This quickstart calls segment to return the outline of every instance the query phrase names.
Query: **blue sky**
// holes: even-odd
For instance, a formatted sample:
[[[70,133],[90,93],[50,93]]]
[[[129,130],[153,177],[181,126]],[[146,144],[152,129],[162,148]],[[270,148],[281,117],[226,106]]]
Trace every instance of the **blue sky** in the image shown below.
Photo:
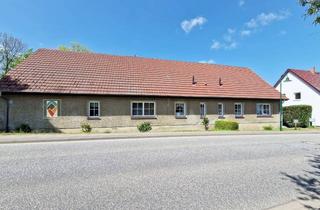
[[[309,69],[314,66],[320,69],[319,49],[320,43],[320,26],[314,26],[311,19],[304,19],[304,8],[300,7],[297,0],[230,0],[226,1],[206,0],[201,1],[145,0],[107,0],[103,1],[93,0],[89,1],[77,0],[46,0],[0,0],[1,9],[0,16],[0,31],[9,33],[23,40],[31,48],[55,48],[61,44],[67,44],[73,41],[81,43],[96,52],[120,55],[133,55],[157,58],[199,62],[199,61],[250,67],[272,85],[287,68],[294,68]]]

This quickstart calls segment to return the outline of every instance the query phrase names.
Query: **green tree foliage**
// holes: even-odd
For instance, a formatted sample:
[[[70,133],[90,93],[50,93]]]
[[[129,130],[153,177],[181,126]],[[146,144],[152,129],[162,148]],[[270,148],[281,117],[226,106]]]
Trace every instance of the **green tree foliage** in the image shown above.
[[[10,69],[17,63],[17,58],[21,63],[22,57],[21,57],[26,51],[26,45],[19,39],[9,35],[6,33],[0,33],[0,71],[3,75],[7,74]]]
[[[299,121],[298,126],[299,127],[309,127],[309,121],[312,115],[312,107],[308,105],[294,105],[292,106],[284,107],[283,111],[284,113],[284,120],[283,118],[284,124],[288,127],[294,127],[294,120],[296,119]]]
[[[320,0],[299,0],[301,5],[304,7],[307,7],[306,14],[306,16],[310,16],[314,17],[314,24],[320,24]]]
[[[61,45],[57,48],[62,51],[66,51],[81,52],[90,52],[92,51],[83,45],[79,43],[73,42],[71,42],[70,45],[71,46]]]
[[[10,65],[10,69],[13,69],[14,68],[23,61],[27,58],[33,53],[33,49],[28,49],[28,50],[20,55],[15,59],[14,59]]]

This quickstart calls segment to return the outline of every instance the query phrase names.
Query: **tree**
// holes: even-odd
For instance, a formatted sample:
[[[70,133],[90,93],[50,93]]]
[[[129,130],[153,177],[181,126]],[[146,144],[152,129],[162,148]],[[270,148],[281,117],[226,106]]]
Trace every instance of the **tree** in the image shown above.
[[[307,7],[306,14],[304,15],[309,16],[313,16],[314,18],[314,24],[320,24],[320,0],[299,0],[301,5],[304,7]]]
[[[3,75],[7,74],[10,69],[17,63],[17,59],[26,52],[26,45],[19,39],[9,35],[6,33],[0,33],[0,68],[3,74]]]
[[[70,45],[71,46],[61,45],[57,48],[62,51],[66,51],[81,52],[90,52],[92,51],[83,45],[79,43],[73,42],[71,42]]]
[[[15,59],[13,61],[10,65],[10,69],[13,69],[14,68],[23,61],[27,58],[33,53],[33,49],[29,49],[23,53]]]

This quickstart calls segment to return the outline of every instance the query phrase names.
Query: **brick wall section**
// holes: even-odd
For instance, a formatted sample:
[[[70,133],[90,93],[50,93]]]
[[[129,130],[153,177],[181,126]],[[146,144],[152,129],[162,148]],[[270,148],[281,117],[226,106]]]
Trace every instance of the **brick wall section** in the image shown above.
[[[279,121],[279,105],[278,101],[272,100],[211,99],[186,98],[142,97],[127,97],[105,96],[89,96],[45,95],[7,95],[12,101],[10,115],[10,128],[13,129],[22,123],[28,123],[34,129],[66,129],[79,128],[81,122],[89,122],[94,128],[134,127],[144,121],[149,121],[155,126],[184,126],[197,125],[201,124],[200,113],[200,102],[205,102],[207,105],[207,115],[212,123],[218,118],[217,113],[217,103],[224,103],[225,109],[225,118],[238,121],[242,125],[250,125],[265,124],[277,126]],[[132,119],[130,113],[130,107],[131,101],[145,101],[156,101],[156,109],[157,119]],[[61,112],[62,116],[54,119],[48,119],[44,117],[43,102],[46,99],[61,99]],[[87,115],[88,103],[91,99],[100,101],[101,111],[101,117],[98,119],[88,119]],[[256,103],[263,103],[263,102],[271,104],[273,114],[271,117],[261,118],[256,116]],[[186,103],[187,109],[187,119],[175,119],[174,105],[177,101]],[[235,119],[234,114],[234,102],[244,103],[245,114],[243,119]],[[4,116],[0,116],[0,120],[4,122]]]

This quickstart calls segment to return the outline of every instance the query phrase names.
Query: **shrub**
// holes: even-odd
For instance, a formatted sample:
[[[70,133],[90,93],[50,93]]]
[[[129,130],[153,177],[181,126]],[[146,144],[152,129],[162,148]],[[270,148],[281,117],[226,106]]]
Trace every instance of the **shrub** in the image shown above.
[[[152,130],[152,127],[150,122],[144,122],[139,125],[137,127],[140,132],[148,132]]]
[[[263,129],[267,131],[269,131],[273,130],[273,126],[269,125],[267,126],[263,126]]]
[[[205,130],[208,130],[209,128],[209,122],[210,122],[208,118],[206,117],[205,117],[202,122],[202,123],[205,127]]]
[[[22,124],[15,129],[17,131],[15,132],[27,133],[31,133],[32,129],[31,128],[28,124],[24,123]]]
[[[84,122],[82,123],[81,124],[81,128],[82,132],[86,133],[90,133],[92,130],[92,128],[89,123]]]
[[[291,106],[285,107],[283,109],[283,121],[285,126],[290,127],[290,128],[296,126],[294,125],[294,121],[296,118],[299,122],[297,126],[299,127],[303,127],[304,128],[309,127],[310,123],[309,121],[312,115],[312,107],[308,105],[295,105]]]
[[[221,120],[217,120],[215,123],[215,129],[218,130],[238,130],[239,128],[239,124],[237,122],[231,121]]]

